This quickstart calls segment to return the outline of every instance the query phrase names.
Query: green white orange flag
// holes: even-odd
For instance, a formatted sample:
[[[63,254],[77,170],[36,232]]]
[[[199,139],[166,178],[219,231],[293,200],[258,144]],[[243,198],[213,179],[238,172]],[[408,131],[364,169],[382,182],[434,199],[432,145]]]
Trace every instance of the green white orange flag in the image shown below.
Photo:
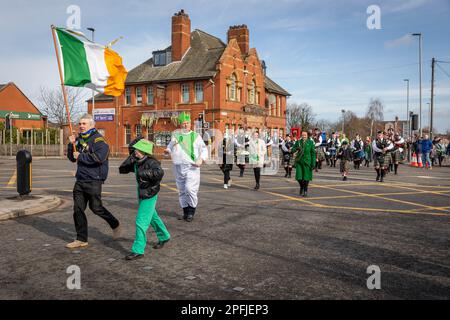
[[[54,28],[58,49],[58,53],[61,65],[62,77],[65,85],[79,87],[87,87],[107,95],[116,96],[120,96],[124,91],[127,72],[122,63],[122,58],[114,51],[107,46],[101,45],[88,40],[84,35],[64,28]]]

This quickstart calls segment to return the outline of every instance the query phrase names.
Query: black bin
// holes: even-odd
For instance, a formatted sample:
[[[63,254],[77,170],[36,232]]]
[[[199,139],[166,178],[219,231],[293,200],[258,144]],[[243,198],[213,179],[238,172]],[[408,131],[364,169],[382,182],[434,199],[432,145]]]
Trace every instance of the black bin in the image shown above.
[[[31,192],[32,186],[32,156],[30,152],[26,150],[21,150],[16,154],[17,170],[17,192],[21,195],[27,195]]]

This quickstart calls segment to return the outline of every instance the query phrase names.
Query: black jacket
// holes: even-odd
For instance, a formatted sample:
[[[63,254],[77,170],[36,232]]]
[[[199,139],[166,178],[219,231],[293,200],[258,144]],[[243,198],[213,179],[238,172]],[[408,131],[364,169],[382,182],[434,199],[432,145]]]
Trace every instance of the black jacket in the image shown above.
[[[159,161],[152,157],[148,156],[140,160],[136,159],[134,155],[130,155],[119,167],[119,172],[122,174],[126,174],[131,172],[135,172],[137,182],[138,186],[138,193],[139,199],[149,199],[157,195],[160,189],[160,183],[164,175],[164,172]]]
[[[77,151],[80,152],[78,159],[73,158],[73,146],[70,142],[68,145],[67,156],[71,162],[77,162],[77,168],[76,177],[77,181],[106,181],[108,174],[108,165],[109,147],[105,140],[98,131],[94,130],[92,134],[85,140],[78,136],[75,143]]]

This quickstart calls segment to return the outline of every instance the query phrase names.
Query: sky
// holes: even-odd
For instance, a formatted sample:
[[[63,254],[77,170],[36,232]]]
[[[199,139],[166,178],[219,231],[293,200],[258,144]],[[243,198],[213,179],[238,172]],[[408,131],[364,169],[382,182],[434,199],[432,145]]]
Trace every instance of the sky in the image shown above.
[[[431,78],[431,59],[450,62],[450,0],[229,0],[214,1],[208,0],[180,1],[176,0],[84,1],[66,0],[14,1],[0,0],[0,28],[3,32],[0,47],[0,83],[15,82],[38,107],[40,87],[57,88],[60,84],[50,25],[65,26],[71,14],[66,12],[72,4],[80,8],[80,29],[90,38],[88,27],[95,27],[95,42],[106,44],[120,36],[124,37],[112,48],[122,56],[125,67],[129,70],[148,59],[154,50],[166,48],[171,42],[171,16],[182,8],[190,15],[191,30],[200,29],[225,41],[229,25],[246,24],[250,31],[250,47],[256,48],[260,59],[265,60],[268,76],[292,94],[287,103],[309,103],[319,119],[334,121],[339,119],[342,109],[354,111],[358,116],[364,116],[371,98],[379,98],[385,106],[385,120],[393,120],[397,115],[401,120],[406,118],[406,79],[410,79],[410,110],[419,113],[419,40],[410,33],[422,33],[422,127],[428,127]],[[440,132],[450,131],[450,63],[441,62],[436,68],[435,75],[434,127]],[[372,4],[380,8],[380,29],[367,28],[367,20],[372,21],[372,11],[367,11]]]

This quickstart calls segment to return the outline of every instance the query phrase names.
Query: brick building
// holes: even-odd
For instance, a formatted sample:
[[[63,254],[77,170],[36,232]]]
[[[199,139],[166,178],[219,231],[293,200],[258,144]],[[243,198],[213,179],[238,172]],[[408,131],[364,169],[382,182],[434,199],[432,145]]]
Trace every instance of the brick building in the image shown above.
[[[110,145],[113,153],[127,153],[127,145],[138,133],[156,142],[156,153],[160,152],[170,140],[170,133],[176,128],[175,117],[184,110],[190,113],[192,121],[202,119],[204,128],[220,129],[223,133],[226,129],[236,130],[240,127],[252,129],[266,127],[281,134],[285,134],[285,122],[286,99],[290,94],[267,76],[265,63],[259,59],[256,49],[250,47],[249,29],[244,25],[230,27],[227,33],[227,44],[218,38],[197,29],[192,31],[189,16],[182,10],[172,17],[171,47],[153,52],[151,58],[129,71],[126,82],[126,90],[122,96],[115,98],[100,94],[96,96],[94,112],[98,129],[104,134]],[[88,102],[88,111],[92,113],[92,98]]]
[[[6,84],[0,84],[0,122],[4,123],[7,115],[11,114],[12,125],[17,128],[22,132],[27,130],[45,128],[47,124],[47,117],[41,114],[41,113],[36,107],[14,83],[11,82]]]

